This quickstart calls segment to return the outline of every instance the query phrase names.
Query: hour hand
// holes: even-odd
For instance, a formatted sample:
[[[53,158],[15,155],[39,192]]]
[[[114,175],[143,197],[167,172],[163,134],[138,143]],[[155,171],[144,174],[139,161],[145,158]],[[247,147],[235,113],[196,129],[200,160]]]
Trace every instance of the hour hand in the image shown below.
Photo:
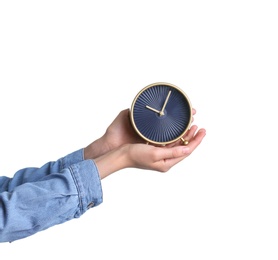
[[[149,106],[146,106],[147,109],[148,107],[148,109],[153,111],[159,114],[160,112],[160,111]]]

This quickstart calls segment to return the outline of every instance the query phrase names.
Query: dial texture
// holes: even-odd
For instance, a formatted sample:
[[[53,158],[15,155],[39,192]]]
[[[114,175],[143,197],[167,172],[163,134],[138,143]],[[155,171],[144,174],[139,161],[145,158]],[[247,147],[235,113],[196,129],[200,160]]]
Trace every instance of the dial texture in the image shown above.
[[[152,84],[140,91],[135,98],[132,107],[132,116],[133,124],[138,133],[145,139],[150,142],[164,144],[176,141],[177,140],[182,137],[188,128],[191,121],[191,105],[185,93],[173,85],[160,83],[161,84]]]

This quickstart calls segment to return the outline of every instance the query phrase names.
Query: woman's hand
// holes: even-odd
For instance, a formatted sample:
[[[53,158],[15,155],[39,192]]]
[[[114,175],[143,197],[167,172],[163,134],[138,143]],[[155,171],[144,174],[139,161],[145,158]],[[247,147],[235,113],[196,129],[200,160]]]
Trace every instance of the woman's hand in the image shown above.
[[[189,144],[186,146],[177,144],[171,147],[156,147],[152,145],[142,144],[126,144],[119,147],[99,157],[94,160],[96,164],[99,171],[100,177],[102,179],[114,172],[126,168],[134,168],[152,170],[162,172],[166,172],[175,165],[187,157],[199,146],[206,134],[205,129],[196,130],[198,129],[194,127],[196,131],[191,130],[191,136]]]

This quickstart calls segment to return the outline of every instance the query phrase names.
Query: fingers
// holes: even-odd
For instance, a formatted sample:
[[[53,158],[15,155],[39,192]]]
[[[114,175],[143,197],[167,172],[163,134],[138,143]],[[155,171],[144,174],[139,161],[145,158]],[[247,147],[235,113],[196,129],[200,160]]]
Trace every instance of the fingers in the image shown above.
[[[190,140],[194,137],[195,133],[198,128],[196,125],[192,125],[190,129],[188,130],[183,138],[185,139],[183,140],[186,140],[190,142]]]
[[[195,115],[196,113],[196,109],[194,108],[192,108],[192,115]]]
[[[203,129],[199,129],[197,133],[195,134],[196,129],[197,131],[197,126],[192,126],[194,127],[190,129],[187,137],[190,137],[190,141],[188,145],[186,146],[181,146],[181,145],[169,148],[163,149],[168,152],[164,154],[163,164],[161,165],[160,166],[160,170],[161,172],[165,172],[178,163],[190,155],[201,143],[206,134],[206,130],[202,128]]]
[[[195,133],[198,128],[196,125],[192,125],[191,127],[186,133],[183,137],[183,139],[189,142],[190,142],[190,141],[194,136]],[[173,143],[167,145],[167,147],[169,147],[178,146],[183,144],[181,139],[179,139],[179,140]]]
[[[196,113],[196,109],[192,108],[192,112],[191,125],[194,121],[194,116]]]
[[[202,128],[200,129],[199,129],[197,133],[191,138],[188,145],[187,146],[189,149],[191,154],[194,151],[202,141],[206,134],[206,130]]]
[[[163,152],[161,152],[159,160],[164,160],[177,158],[185,156],[189,152],[189,148],[185,146],[175,146],[177,147],[165,148],[167,149],[162,148],[161,151]]]

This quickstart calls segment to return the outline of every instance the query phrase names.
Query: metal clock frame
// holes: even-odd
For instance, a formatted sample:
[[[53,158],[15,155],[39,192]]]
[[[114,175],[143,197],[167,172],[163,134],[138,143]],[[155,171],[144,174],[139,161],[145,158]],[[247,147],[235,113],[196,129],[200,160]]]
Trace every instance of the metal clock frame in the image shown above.
[[[192,108],[191,103],[188,97],[184,91],[180,88],[173,84],[164,82],[157,82],[148,85],[141,90],[135,97],[132,103],[130,112],[131,116],[130,115],[132,125],[138,135],[144,139],[149,145],[149,143],[154,144],[165,146],[167,144],[173,143],[179,140],[180,139],[183,144],[186,145],[188,143],[183,137],[189,128],[192,120]],[[135,104],[138,99],[143,92],[148,89],[159,85],[163,85],[168,86],[176,90],[183,95],[188,104],[190,111],[190,116],[189,121],[186,127],[182,133],[176,138],[172,140],[165,142],[160,142],[149,139],[142,134],[138,129],[135,123],[133,113]],[[169,94],[166,99],[165,103],[163,107],[160,111],[153,109],[154,111],[158,113],[163,113],[163,111],[167,102],[168,97],[169,99]],[[152,108],[148,108],[152,110]]]

